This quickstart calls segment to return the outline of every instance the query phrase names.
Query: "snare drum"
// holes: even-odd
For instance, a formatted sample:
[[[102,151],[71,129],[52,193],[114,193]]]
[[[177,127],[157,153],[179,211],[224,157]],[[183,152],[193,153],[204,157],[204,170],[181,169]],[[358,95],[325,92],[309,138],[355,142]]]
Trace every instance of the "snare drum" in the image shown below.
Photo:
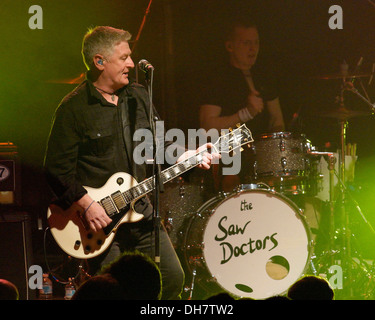
[[[264,182],[277,191],[283,194],[304,194],[311,191],[311,173],[312,169],[311,158],[308,152],[311,150],[311,142],[306,138],[304,134],[299,134],[287,132],[280,132],[276,133],[264,134],[254,139],[252,150],[254,160],[253,165],[253,175],[254,180]]]
[[[309,263],[311,248],[311,239],[309,229],[301,212],[291,200],[275,192],[259,189],[240,190],[229,195],[220,195],[206,202],[189,222],[184,239],[185,244],[183,249],[186,264],[194,279],[194,284],[199,285],[211,295],[224,290],[239,297],[248,297],[256,299],[262,299],[284,293],[297,280],[303,275]]]

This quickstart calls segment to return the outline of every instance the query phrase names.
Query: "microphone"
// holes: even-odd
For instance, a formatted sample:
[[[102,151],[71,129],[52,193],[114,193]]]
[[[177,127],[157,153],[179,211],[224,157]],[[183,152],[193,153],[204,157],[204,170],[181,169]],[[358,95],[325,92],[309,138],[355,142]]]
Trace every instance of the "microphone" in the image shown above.
[[[147,60],[143,59],[139,61],[138,66],[142,71],[146,73],[150,70],[154,70],[154,68]]]

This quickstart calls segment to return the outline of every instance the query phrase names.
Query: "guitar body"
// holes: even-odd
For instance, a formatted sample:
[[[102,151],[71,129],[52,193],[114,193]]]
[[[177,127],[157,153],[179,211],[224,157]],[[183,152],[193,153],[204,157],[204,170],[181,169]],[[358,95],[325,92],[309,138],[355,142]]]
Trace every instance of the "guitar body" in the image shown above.
[[[120,172],[110,177],[104,186],[100,188],[95,188],[85,187],[92,199],[100,203],[112,221],[108,226],[98,232],[94,232],[87,227],[85,219],[83,216],[84,210],[74,203],[69,209],[64,210],[54,204],[50,205],[47,213],[47,217],[51,232],[58,245],[69,255],[79,259],[87,259],[95,257],[103,253],[111,244],[115,236],[118,227],[124,223],[131,223],[139,221],[145,216],[134,211],[134,202],[154,190],[154,177],[149,178],[139,184],[132,176],[126,173]],[[215,152],[222,153],[229,153],[243,145],[254,142],[250,131],[244,123],[236,129],[222,136],[218,140],[212,147]],[[172,180],[183,173],[193,168],[202,161],[203,155],[208,150],[206,149],[191,157],[181,161],[161,172],[161,181],[165,183]]]
[[[89,259],[99,255],[105,251],[111,244],[119,226],[124,223],[133,223],[141,220],[144,216],[134,211],[133,207],[134,201],[122,210],[110,217],[112,220],[111,224],[98,232],[94,232],[87,227],[85,219],[82,216],[84,210],[74,203],[69,209],[64,210],[57,206],[52,204],[48,207],[47,217],[51,232],[59,247],[68,254],[79,259]],[[95,201],[99,201],[118,191],[124,192],[137,185],[137,181],[130,175],[126,173],[120,172],[111,176],[103,187],[99,188],[84,187]]]

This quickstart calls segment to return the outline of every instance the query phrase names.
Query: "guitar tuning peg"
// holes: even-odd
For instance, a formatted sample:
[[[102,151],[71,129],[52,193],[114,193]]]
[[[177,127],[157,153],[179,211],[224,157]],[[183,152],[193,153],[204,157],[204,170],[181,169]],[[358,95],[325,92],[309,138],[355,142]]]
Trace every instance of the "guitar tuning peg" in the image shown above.
[[[248,148],[250,148],[251,147],[250,143],[247,144]]]
[[[229,130],[231,133],[233,131],[231,127],[230,126]]]
[[[238,123],[236,125],[238,129],[241,125],[239,124],[241,123]]]
[[[241,147],[240,150],[241,152],[245,150]]]

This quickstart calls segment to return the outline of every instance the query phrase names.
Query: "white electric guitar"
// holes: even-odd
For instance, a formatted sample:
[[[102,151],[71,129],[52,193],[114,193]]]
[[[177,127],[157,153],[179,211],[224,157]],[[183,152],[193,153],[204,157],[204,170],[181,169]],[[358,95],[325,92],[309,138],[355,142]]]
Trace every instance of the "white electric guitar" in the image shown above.
[[[59,247],[68,254],[79,259],[90,259],[104,252],[111,244],[119,226],[124,223],[133,223],[141,220],[144,216],[136,212],[133,207],[136,200],[137,200],[154,190],[154,177],[149,178],[139,184],[132,176],[126,173],[120,172],[111,176],[108,180],[105,185],[100,188],[85,187],[89,195],[102,206],[112,221],[108,226],[97,232],[90,230],[83,215],[83,209],[75,203],[69,209],[65,210],[56,205],[52,204],[48,207],[47,217],[50,230]],[[226,134],[221,136],[213,146],[213,152],[220,153],[228,153],[233,151],[243,145],[253,142],[252,134],[248,128],[244,124],[236,129],[230,131]],[[161,181],[165,183],[193,168],[201,163],[204,150],[189,158],[176,164],[161,172]]]

